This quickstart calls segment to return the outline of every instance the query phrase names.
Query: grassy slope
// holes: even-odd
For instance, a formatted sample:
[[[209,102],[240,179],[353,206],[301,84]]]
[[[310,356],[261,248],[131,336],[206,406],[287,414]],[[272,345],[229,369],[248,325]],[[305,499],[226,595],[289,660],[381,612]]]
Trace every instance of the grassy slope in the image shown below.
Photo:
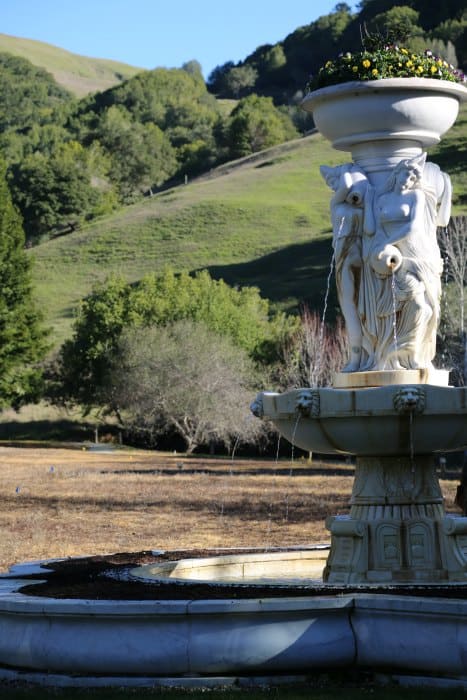
[[[0,34],[0,51],[9,53],[23,57],[35,65],[43,68],[52,74],[58,83],[77,96],[81,97],[92,92],[105,90],[131,77],[142,69],[112,60],[91,58],[72,53],[58,47],[43,42]]]
[[[111,272],[121,273],[129,280],[137,280],[144,274],[162,270],[165,265],[188,270],[215,266],[212,273],[239,284],[259,284],[266,296],[286,304],[289,297],[294,301],[298,295],[310,296],[322,288],[330,253],[329,243],[324,240],[328,229],[328,193],[318,171],[319,162],[334,163],[344,160],[346,155],[333,152],[318,134],[271,149],[255,157],[221,169],[214,175],[159,194],[127,208],[118,214],[99,220],[89,227],[68,236],[50,241],[33,250],[37,295],[58,340],[68,333],[73,312],[79,299],[89,291],[95,281],[103,279]]]
[[[121,273],[131,282],[171,264],[176,270],[208,268],[215,277],[221,277],[231,284],[251,284],[259,286],[263,294],[285,308],[293,308],[302,300],[322,310],[331,255],[329,212],[330,193],[318,172],[321,162],[331,165],[348,160],[348,154],[333,151],[318,133],[216,169],[208,176],[144,200],[71,235],[45,243],[32,251],[35,261],[35,282],[39,301],[53,330],[55,343],[69,335],[71,322],[79,299],[91,290],[94,281],[105,279],[110,272]],[[428,156],[452,174],[457,214],[466,207],[465,154],[467,147],[467,105],[463,110],[456,126],[446,137],[441,147],[432,150]],[[336,304],[332,285],[331,308]]]

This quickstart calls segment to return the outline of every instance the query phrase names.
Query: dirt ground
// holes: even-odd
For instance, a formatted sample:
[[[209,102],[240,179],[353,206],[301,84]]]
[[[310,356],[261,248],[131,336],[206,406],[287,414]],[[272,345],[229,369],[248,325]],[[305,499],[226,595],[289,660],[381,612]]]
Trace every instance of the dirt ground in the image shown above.
[[[304,460],[254,460],[204,457],[135,450],[91,450],[79,447],[60,449],[0,447],[0,572],[17,562],[47,558],[159,549],[181,549],[227,547],[266,547],[309,544],[330,541],[323,522],[328,515],[347,512],[353,477],[353,466],[344,462],[326,463],[317,460],[309,464]],[[457,476],[440,480],[448,511],[457,512],[454,501],[457,484]]]

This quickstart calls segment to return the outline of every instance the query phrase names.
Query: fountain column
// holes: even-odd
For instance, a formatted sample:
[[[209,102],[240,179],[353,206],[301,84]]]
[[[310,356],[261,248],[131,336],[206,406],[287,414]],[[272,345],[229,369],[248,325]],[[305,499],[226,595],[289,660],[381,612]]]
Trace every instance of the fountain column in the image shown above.
[[[362,457],[357,458],[355,475],[349,516],[334,516],[328,519],[327,526],[331,533],[333,542],[324,577],[329,583],[346,583],[363,580],[370,582],[442,581],[447,579],[449,562],[445,555],[443,532],[445,513],[433,456],[421,455],[415,459],[408,456]]]

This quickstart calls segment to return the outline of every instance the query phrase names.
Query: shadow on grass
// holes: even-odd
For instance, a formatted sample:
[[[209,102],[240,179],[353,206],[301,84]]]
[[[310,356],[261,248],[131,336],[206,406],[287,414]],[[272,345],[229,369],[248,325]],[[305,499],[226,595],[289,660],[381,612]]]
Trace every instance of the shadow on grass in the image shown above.
[[[259,288],[262,295],[275,303],[281,303],[289,310],[295,310],[304,304],[322,314],[332,254],[330,239],[322,239],[288,246],[277,251],[248,262],[221,266],[217,265],[206,268],[214,279],[222,279],[228,284],[234,286],[255,286]],[[330,288],[329,305],[331,320],[335,317],[337,302],[334,281],[332,280]]]
[[[161,468],[114,470],[101,470],[100,474],[126,475],[130,474],[147,475],[160,475],[167,476],[179,474],[188,475],[202,474],[212,476],[229,476],[233,477],[238,476],[279,476],[290,477],[321,476],[325,477],[334,476],[346,476],[351,477],[354,473],[354,469],[349,466],[327,468],[313,467],[300,467],[296,468],[292,467],[265,467],[242,469],[229,468],[219,469],[220,468],[213,469],[201,466],[197,467],[188,467],[184,465],[178,468]]]
[[[259,688],[252,687],[242,688],[235,684],[234,688],[213,689],[205,690],[194,688],[187,689],[158,687],[156,681],[153,688],[130,687],[110,688],[41,688],[19,683],[14,685],[0,681],[0,691],[2,700],[64,700],[142,700],[146,698],[158,698],[158,700],[205,700],[206,696],[211,700],[264,700],[270,698],[277,700],[352,700],[361,700],[368,697],[374,700],[448,700],[460,700],[465,697],[464,689],[457,687],[400,687],[391,681],[391,674],[387,675],[387,687],[381,687],[381,682],[375,683],[374,674],[369,671],[364,672],[351,669],[332,669],[325,671],[310,673],[308,682],[300,684],[287,683],[286,679],[274,681],[267,687]]]
[[[345,494],[310,494],[305,497],[300,494],[290,494],[286,487],[280,495],[280,499],[272,504],[270,496],[266,493],[263,500],[252,501],[245,497],[229,494],[228,499],[221,498],[217,500],[209,496],[205,498],[183,497],[170,500],[143,498],[131,501],[131,509],[133,513],[148,513],[151,509],[159,514],[175,506],[179,517],[185,513],[235,519],[246,522],[259,521],[281,523],[285,521],[291,524],[301,523],[306,526],[313,522],[322,523],[328,515],[349,511],[349,496]],[[27,485],[15,495],[2,495],[2,507],[6,510],[15,510],[26,509],[35,512],[39,509],[56,513],[58,509],[64,509],[69,516],[75,511],[91,513],[104,510],[109,513],[128,512],[129,502],[127,498],[98,498],[75,496],[36,496],[28,493]]]
[[[60,441],[81,442],[87,440],[94,441],[94,425],[65,419],[57,420],[15,421],[11,420],[0,423],[0,440],[4,442],[39,441],[49,442],[54,441]],[[28,445],[18,445],[26,447]]]

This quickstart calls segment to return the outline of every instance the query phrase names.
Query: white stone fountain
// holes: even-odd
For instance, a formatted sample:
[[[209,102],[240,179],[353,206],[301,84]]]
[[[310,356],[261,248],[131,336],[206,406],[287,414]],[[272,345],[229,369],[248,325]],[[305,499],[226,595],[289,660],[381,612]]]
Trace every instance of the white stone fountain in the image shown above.
[[[399,674],[467,686],[467,518],[446,515],[434,466],[434,453],[467,448],[467,389],[448,386],[448,373],[434,369],[435,337],[439,316],[441,260],[436,240],[436,227],[448,224],[450,205],[450,180],[437,166],[426,161],[425,151],[455,122],[459,103],[467,98],[466,87],[438,80],[409,78],[345,84],[316,91],[305,99],[304,108],[312,112],[317,126],[336,148],[351,151],[352,161],[336,168],[321,167],[323,176],[332,189],[331,212],[338,293],[350,340],[349,360],[330,388],[307,387],[280,394],[263,391],[251,407],[256,416],[272,420],[280,432],[296,445],[317,452],[357,455],[350,515],[330,518],[331,549],[318,547],[238,554],[228,552],[201,559],[189,553],[127,571],[128,580],[160,586],[146,599],[121,599],[87,599],[62,589],[60,595],[40,594],[41,578],[54,582],[53,561],[19,565],[0,577],[0,678],[54,685],[179,685],[200,686],[289,682],[327,668],[379,670]],[[167,583],[179,594],[157,596]],[[204,586],[205,597],[193,595],[194,584]],[[315,581],[324,568],[324,583]]]
[[[332,389],[304,388],[281,395],[267,392],[258,396],[252,410],[260,417],[271,419],[281,433],[304,450],[355,455],[357,459],[350,515],[329,518],[332,543],[324,578],[331,583],[402,581],[406,582],[467,580],[467,518],[446,516],[434,464],[434,453],[467,447],[467,389],[448,387],[448,371],[435,370],[436,335],[440,314],[442,260],[437,241],[437,227],[446,227],[450,219],[451,193],[450,177],[426,159],[425,148],[438,142],[455,121],[460,103],[467,95],[464,85],[432,79],[401,78],[366,82],[347,83],[311,92],[304,102],[304,108],[312,113],[317,127],[338,149],[352,152],[352,162],[334,167],[321,166],[321,173],[332,190],[331,211],[337,291],[349,338],[349,362],[335,378]]]

